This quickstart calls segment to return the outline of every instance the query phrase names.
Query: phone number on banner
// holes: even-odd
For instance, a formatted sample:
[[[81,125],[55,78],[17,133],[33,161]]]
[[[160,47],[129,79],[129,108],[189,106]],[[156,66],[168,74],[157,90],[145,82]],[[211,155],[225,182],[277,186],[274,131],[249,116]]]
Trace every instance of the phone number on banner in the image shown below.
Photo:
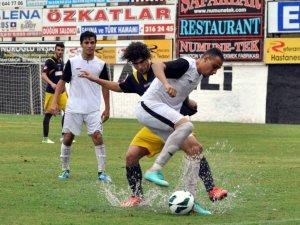
[[[25,5],[23,0],[0,0],[0,4],[1,8],[4,7],[2,8],[7,8],[11,7],[10,8],[23,6]]]
[[[165,34],[169,34],[174,33],[174,24],[147,24],[145,25],[144,26],[144,34],[151,34],[156,33]]]

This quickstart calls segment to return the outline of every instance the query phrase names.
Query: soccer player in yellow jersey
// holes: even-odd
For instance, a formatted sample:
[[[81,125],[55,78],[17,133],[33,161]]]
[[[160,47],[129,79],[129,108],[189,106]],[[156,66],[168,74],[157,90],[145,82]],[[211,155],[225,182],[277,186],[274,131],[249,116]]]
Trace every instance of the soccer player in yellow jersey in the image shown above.
[[[62,75],[64,67],[63,56],[65,47],[63,43],[57,43],[55,46],[55,51],[54,55],[50,58],[46,60],[44,67],[43,66],[42,78],[47,84],[45,93],[44,112],[45,114],[43,122],[43,138],[42,143],[48,144],[52,144],[55,142],[48,138],[50,120],[52,116],[50,109],[53,98],[55,92],[56,86]],[[59,110],[65,110],[67,99],[67,94],[65,90],[59,95],[58,101],[58,106]],[[64,116],[63,114],[62,121],[62,125],[63,127]]]

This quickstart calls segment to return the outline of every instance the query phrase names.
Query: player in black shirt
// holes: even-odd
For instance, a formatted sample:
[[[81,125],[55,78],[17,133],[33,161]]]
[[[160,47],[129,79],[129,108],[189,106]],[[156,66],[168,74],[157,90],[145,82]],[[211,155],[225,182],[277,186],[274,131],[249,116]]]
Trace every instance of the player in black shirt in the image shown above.
[[[50,120],[52,116],[50,112],[50,109],[52,101],[56,86],[62,75],[64,64],[62,57],[63,57],[65,47],[63,43],[57,43],[55,46],[55,53],[51,58],[47,59],[43,68],[42,79],[47,83],[45,95],[44,110],[45,115],[43,122],[43,138],[42,143],[53,144],[54,142],[48,138],[49,130],[49,126]],[[65,90],[64,92],[60,94],[58,101],[59,109],[64,111],[66,106],[67,98],[67,94]],[[62,118],[62,126],[64,119],[64,115]]]

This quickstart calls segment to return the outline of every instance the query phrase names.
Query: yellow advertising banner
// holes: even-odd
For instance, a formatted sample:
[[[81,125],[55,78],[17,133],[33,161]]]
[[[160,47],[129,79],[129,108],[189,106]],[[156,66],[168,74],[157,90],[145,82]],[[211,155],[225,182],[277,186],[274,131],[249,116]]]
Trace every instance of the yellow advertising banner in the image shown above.
[[[95,51],[95,55],[104,61],[109,64],[126,64],[127,62],[122,60],[121,58],[124,50],[131,42],[140,41],[145,43],[151,51],[152,61],[152,62],[163,61],[169,61],[173,59],[173,47],[172,40],[170,39],[164,40],[166,39],[161,39],[157,40],[114,40],[108,41],[110,40],[105,40],[97,41],[97,46]],[[113,45],[110,47],[105,47],[105,45]]]
[[[109,64],[116,64],[116,47],[101,47],[101,44],[116,44],[117,41],[113,40],[108,40],[104,41],[97,41],[97,46],[95,50],[95,55],[104,61]],[[98,45],[99,43],[100,45],[100,46]]]
[[[152,58],[152,62],[164,61],[168,61],[172,60],[173,56],[172,51],[172,40],[144,40],[144,42],[148,47],[151,51]]]
[[[300,64],[300,38],[269,38],[265,39],[265,63],[268,64]]]

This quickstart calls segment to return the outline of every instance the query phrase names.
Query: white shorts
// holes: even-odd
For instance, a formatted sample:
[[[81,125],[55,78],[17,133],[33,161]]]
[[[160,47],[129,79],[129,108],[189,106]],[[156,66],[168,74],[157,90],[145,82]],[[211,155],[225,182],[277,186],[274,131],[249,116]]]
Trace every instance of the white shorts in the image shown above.
[[[183,118],[183,115],[167,105],[161,102],[152,102],[148,101],[146,102],[139,102],[137,106],[136,115],[139,122],[150,129],[151,131],[155,133],[159,136],[166,141],[169,136],[174,130],[174,126],[177,122]]]
[[[64,123],[62,131],[64,133],[71,133],[75,135],[76,136],[80,135],[82,131],[82,126],[84,122],[87,130],[87,134],[90,135],[98,131],[102,134],[103,130],[101,116],[100,111],[96,111],[88,114],[71,113],[67,112],[65,114]]]

